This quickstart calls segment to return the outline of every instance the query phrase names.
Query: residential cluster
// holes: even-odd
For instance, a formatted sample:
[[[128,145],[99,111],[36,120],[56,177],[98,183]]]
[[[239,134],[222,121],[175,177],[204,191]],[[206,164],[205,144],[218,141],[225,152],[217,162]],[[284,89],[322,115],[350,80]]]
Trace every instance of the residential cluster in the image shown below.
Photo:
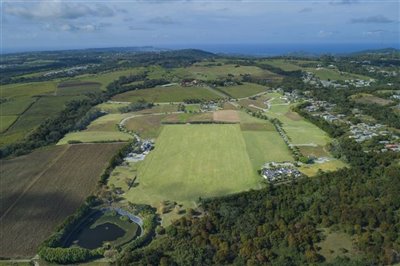
[[[316,86],[320,85],[323,87],[345,88],[349,88],[349,85],[356,87],[367,87],[371,85],[375,80],[373,79],[366,80],[358,79],[347,79],[341,82],[336,80],[321,80],[320,78],[316,77],[314,73],[310,72],[306,72],[304,76],[303,77],[303,81],[312,85],[316,85]],[[321,69],[323,68],[317,68],[317,70]],[[341,74],[344,72],[338,72]]]
[[[185,79],[181,81],[180,85],[183,87],[203,87],[208,85],[206,84],[202,81],[195,79]]]
[[[148,153],[154,148],[154,144],[152,141],[148,140],[145,140],[140,143],[139,149],[136,149],[132,152],[127,155],[124,159],[127,162],[136,162],[144,160]]]
[[[60,70],[56,70],[48,72],[42,75],[45,77],[53,76],[59,74],[63,73],[71,75],[75,74],[79,71],[89,69],[87,68],[91,67],[95,65],[86,65],[82,66],[78,66],[65,69]]]
[[[302,174],[292,163],[288,162],[280,163],[274,162],[271,162],[267,163],[262,167],[261,174],[268,182],[278,182],[287,180],[292,179],[299,178],[303,175]]]
[[[365,123],[358,123],[358,124],[350,126],[350,134],[349,138],[353,138],[356,142],[363,142],[377,136],[386,136],[391,133],[390,132],[384,129],[384,125],[379,124],[369,125]]]

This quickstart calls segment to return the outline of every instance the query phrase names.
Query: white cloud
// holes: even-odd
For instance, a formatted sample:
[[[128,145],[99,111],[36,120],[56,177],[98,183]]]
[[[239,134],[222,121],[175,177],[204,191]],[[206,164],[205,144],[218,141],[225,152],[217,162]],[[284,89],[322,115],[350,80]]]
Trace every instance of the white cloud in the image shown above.
[[[40,1],[35,3],[26,3],[22,4],[16,3],[11,4],[9,3],[5,3],[4,8],[6,14],[24,18],[27,19],[77,19],[83,17],[89,16],[96,17],[109,17],[114,16],[115,12],[114,10],[105,5],[97,4],[88,5],[81,3],[73,3],[57,1],[49,2]]]

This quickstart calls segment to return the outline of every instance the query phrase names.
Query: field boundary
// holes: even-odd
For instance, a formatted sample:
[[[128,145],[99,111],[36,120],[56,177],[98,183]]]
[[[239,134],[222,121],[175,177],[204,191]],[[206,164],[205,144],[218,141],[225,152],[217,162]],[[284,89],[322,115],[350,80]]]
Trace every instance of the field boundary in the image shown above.
[[[17,115],[19,116],[12,122],[14,123],[12,123],[2,132],[0,133],[3,134],[7,133],[8,130],[16,124],[16,123],[21,117],[23,115],[42,97],[43,96],[33,96],[35,97],[31,97],[35,100],[27,106],[24,111]]]
[[[36,175],[33,179],[26,187],[18,197],[11,205],[3,214],[0,218],[0,222],[4,217],[8,216],[7,215],[14,207],[19,201],[33,186],[40,178],[45,173],[64,155],[69,148],[71,146],[67,146],[64,150],[59,153],[41,172]]]

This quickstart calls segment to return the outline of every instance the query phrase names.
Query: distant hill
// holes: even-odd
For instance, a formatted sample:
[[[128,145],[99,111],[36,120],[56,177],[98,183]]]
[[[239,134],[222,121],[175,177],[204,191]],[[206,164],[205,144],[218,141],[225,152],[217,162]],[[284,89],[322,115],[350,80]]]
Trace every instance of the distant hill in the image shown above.
[[[355,52],[349,54],[347,55],[354,56],[365,55],[370,54],[377,55],[381,54],[382,55],[391,55],[391,54],[399,56],[400,54],[400,49],[392,48],[385,48],[383,49],[372,49]]]

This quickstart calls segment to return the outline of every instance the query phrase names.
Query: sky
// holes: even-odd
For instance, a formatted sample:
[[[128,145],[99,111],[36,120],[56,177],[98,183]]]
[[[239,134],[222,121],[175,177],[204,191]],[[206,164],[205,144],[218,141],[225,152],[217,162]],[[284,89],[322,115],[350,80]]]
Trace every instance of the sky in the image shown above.
[[[367,43],[385,45],[400,44],[400,1],[394,0],[363,1],[359,0],[255,0],[251,1],[227,0],[202,1],[198,0],[160,0],[112,1],[72,0],[68,1],[56,0],[23,0],[1,0],[1,47],[3,51],[17,51],[112,47],[144,46],[167,47],[189,47],[201,44],[207,45],[222,44],[267,44],[271,45],[288,44],[336,44]]]

